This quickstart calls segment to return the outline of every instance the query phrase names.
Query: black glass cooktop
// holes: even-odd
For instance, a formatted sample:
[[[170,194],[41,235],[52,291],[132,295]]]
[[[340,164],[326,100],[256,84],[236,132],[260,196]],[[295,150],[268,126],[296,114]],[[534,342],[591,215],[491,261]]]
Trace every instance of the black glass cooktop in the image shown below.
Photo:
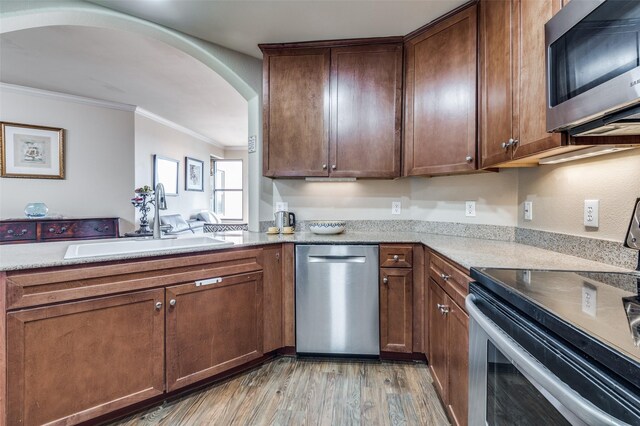
[[[566,338],[589,355],[614,368],[620,364],[611,358],[620,358],[626,366],[634,369],[637,374],[640,361],[640,273],[618,273],[524,270],[488,268],[472,268],[471,275],[481,285],[501,297],[556,333]]]

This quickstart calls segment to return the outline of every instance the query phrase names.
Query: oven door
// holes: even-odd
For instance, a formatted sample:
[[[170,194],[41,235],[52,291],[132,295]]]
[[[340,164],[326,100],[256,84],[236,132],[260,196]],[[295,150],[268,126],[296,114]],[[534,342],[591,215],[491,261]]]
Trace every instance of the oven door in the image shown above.
[[[478,290],[467,297],[466,307],[470,317],[469,378],[469,425],[605,425],[640,424],[640,403],[634,393],[587,362],[585,356],[580,356],[538,326],[487,293]]]

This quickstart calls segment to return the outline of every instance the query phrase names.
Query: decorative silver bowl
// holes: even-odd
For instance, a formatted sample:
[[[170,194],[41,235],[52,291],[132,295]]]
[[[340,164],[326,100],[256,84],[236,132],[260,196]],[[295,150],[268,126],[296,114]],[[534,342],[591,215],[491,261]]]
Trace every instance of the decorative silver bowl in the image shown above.
[[[330,220],[317,220],[313,221],[309,221],[307,225],[310,231],[316,234],[338,234],[344,232],[346,225],[346,221]]]

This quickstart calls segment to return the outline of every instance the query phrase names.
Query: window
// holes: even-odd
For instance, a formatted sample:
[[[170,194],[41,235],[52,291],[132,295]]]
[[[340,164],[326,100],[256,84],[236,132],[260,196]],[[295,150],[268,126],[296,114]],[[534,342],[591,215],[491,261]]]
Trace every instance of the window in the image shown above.
[[[213,210],[222,220],[243,220],[243,167],[242,160],[213,160],[214,179],[213,188]]]

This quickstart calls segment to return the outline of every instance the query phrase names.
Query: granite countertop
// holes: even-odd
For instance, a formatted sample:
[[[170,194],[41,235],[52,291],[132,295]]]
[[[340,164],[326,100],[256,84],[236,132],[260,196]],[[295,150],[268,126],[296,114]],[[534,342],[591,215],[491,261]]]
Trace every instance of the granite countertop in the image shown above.
[[[318,235],[306,232],[297,233],[292,235],[267,235],[263,233],[230,231],[216,234],[205,234],[232,242],[233,246],[212,247],[206,246],[138,253],[74,259],[63,259],[67,249],[71,244],[87,244],[117,240],[75,241],[4,245],[0,246],[0,271],[6,271],[94,263],[118,260],[135,259],[193,252],[200,252],[287,242],[300,243],[320,243],[337,244],[360,243],[422,243],[466,269],[478,267],[542,269],[622,272],[626,269],[513,242],[481,239],[414,232],[347,232],[336,235]]]

